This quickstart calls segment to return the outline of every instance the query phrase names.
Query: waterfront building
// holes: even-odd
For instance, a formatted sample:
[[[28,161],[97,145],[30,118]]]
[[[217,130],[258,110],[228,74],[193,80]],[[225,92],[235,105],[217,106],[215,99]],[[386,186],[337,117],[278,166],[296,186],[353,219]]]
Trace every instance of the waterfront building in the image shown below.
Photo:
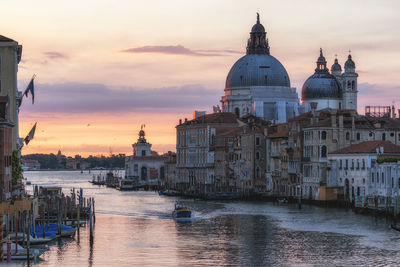
[[[312,108],[308,105],[312,102],[317,103],[317,109],[320,110],[328,108],[332,109],[357,110],[357,79],[358,75],[355,71],[355,64],[350,54],[345,64],[344,71],[342,74],[342,70],[337,58],[331,68],[331,74],[327,66],[327,62],[324,56],[321,47],[320,54],[316,63],[317,65],[315,73],[306,80],[302,88],[302,101],[306,106],[307,111]]]
[[[367,202],[374,203],[376,198],[379,204],[383,203],[391,205],[391,198],[399,195],[400,180],[399,176],[400,147],[389,141],[367,141],[356,144],[331,152],[328,156],[329,165],[328,178],[328,183],[333,186],[339,186],[344,188],[344,199],[353,202],[362,203],[363,208]]]
[[[226,112],[208,114],[189,121],[185,119],[184,123],[180,120],[179,125],[176,126],[177,132],[176,157],[177,162],[176,167],[176,189],[184,191],[197,192],[205,193],[215,191],[216,185],[219,181],[215,176],[215,152],[216,138],[223,133],[238,127],[238,120],[235,114]]]
[[[15,41],[9,38],[0,35],[0,96],[8,96],[8,106],[9,120],[14,126],[12,130],[12,149],[15,150],[22,146],[23,140],[19,140],[18,125],[18,118],[19,106],[21,102],[22,98],[22,92],[19,92],[17,86],[17,81],[18,65],[21,59],[22,53],[22,46]]]
[[[271,127],[272,133],[267,136],[267,145],[268,157],[269,161],[267,163],[267,179],[270,189],[268,193],[273,196],[285,196],[289,195],[288,174],[288,157],[289,147],[288,143],[289,131],[288,125],[286,122],[285,124],[281,124]]]
[[[11,198],[12,180],[12,159],[13,145],[12,130],[15,125],[9,120],[8,105],[9,96],[0,96],[0,202]]]
[[[248,39],[246,55],[241,58],[233,65],[226,78],[225,90],[225,95],[221,98],[222,108],[223,112],[230,112],[236,114],[239,118],[250,113],[265,120],[280,123],[286,122],[288,119],[299,115],[299,101],[296,89],[291,87],[288,73],[282,64],[274,57],[270,53],[270,48],[266,33],[264,26],[260,23],[259,15],[257,13],[257,21],[252,28]]]
[[[126,157],[125,162],[125,174],[126,178],[133,179],[136,186],[151,187],[159,186],[165,178],[166,171],[165,170],[165,162],[170,159],[165,155],[160,156],[155,152],[150,149],[152,145],[146,140],[145,136],[145,132],[142,128],[139,132],[139,137],[137,140],[137,142],[132,145],[133,149],[133,155]]]

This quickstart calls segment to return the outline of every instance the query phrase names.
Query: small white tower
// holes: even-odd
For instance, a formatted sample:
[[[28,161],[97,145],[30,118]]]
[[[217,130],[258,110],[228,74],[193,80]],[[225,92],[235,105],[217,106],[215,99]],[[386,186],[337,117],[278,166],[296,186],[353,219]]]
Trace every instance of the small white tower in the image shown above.
[[[348,59],[345,63],[344,68],[345,71],[342,75],[343,98],[343,108],[346,109],[357,110],[357,79],[358,75],[355,71],[355,64],[350,54],[349,53]]]
[[[137,141],[137,143],[132,144],[133,150],[133,155],[139,157],[151,156],[151,147],[152,145],[146,141],[145,137],[145,133],[143,129],[145,127],[142,124],[141,129],[139,132],[139,137]]]

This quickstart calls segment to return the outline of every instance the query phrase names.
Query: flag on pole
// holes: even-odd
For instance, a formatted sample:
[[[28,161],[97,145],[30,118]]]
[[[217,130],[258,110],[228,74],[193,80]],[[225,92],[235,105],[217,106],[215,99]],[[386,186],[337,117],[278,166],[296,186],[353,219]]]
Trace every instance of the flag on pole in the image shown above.
[[[34,80],[36,75],[34,75],[31,80],[26,89],[24,93],[25,96],[28,97],[28,93],[30,92],[32,96],[32,104],[34,104]]]
[[[34,125],[27,136],[24,139],[25,144],[28,145],[28,144],[34,137],[36,126],[37,123],[34,124]]]

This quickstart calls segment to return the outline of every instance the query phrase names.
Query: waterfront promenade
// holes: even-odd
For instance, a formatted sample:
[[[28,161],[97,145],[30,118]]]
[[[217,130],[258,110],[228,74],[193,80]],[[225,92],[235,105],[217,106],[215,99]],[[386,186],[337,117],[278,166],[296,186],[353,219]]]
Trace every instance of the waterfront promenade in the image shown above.
[[[25,175],[32,184],[62,186],[66,192],[72,188],[82,187],[86,197],[94,196],[96,200],[96,220],[93,245],[89,243],[88,228],[81,228],[79,239],[57,243],[41,256],[42,260],[38,266],[155,266],[185,266],[204,265],[237,266],[305,266],[388,265],[400,265],[399,233],[390,228],[390,222],[383,218],[378,218],[356,214],[350,210],[303,205],[302,210],[298,210],[297,205],[282,205],[260,202],[240,202],[202,201],[189,199],[181,200],[194,211],[195,217],[190,223],[177,223],[170,217],[176,198],[158,196],[156,192],[134,191],[123,192],[110,188],[96,186],[88,183],[92,174],[76,172],[41,172],[26,172]]]

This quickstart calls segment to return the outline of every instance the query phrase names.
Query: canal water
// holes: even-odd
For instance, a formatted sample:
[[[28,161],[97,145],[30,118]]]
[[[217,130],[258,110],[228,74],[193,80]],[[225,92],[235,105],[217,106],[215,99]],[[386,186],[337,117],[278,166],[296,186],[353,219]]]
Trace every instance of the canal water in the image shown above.
[[[260,202],[241,202],[205,201],[186,199],[179,200],[194,211],[194,219],[188,222],[177,222],[172,219],[171,214],[175,201],[179,198],[160,196],[155,192],[133,191],[121,192],[111,188],[96,186],[88,182],[97,171],[90,174],[70,171],[27,171],[24,175],[32,184],[54,186],[62,186],[67,194],[72,188],[83,188],[84,196],[94,196],[96,203],[96,220],[93,245],[89,243],[88,228],[81,228],[80,234],[73,239],[63,239],[53,242],[42,256],[38,266],[223,266],[377,266],[400,266],[400,233],[390,229],[390,222],[384,219],[354,214],[351,210],[318,207],[305,205],[299,211],[296,205],[284,205]]]

